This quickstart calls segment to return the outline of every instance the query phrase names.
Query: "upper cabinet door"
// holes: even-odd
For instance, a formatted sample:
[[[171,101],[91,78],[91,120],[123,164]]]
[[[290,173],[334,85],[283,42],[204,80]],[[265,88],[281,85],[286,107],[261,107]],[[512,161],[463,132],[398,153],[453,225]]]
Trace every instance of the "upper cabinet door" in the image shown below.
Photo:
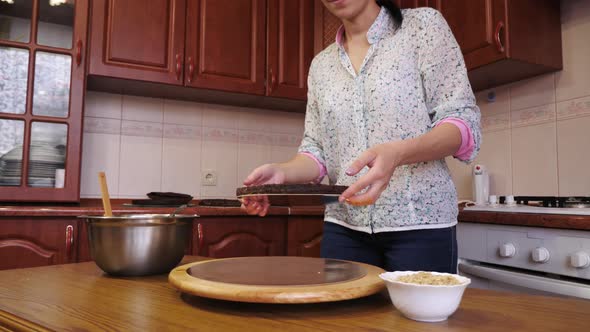
[[[182,85],[183,81],[182,75],[184,52],[185,10],[186,0],[151,0],[147,2],[142,0],[93,0],[92,5],[92,24],[89,74],[112,77]]]
[[[468,71],[490,63],[506,58],[509,53],[509,46],[507,38],[506,2],[503,0],[443,0],[441,10],[449,25],[462,50]]]
[[[434,8],[440,10],[441,6],[441,2],[444,0],[396,0],[396,3],[402,8],[408,8],[429,7]]]
[[[267,96],[300,99],[305,100],[307,89],[307,75],[313,56],[314,39],[313,30],[314,17],[313,16],[314,4],[313,0],[302,0],[298,1],[286,0],[268,0],[268,34],[267,57],[268,61],[267,82]]]
[[[187,16],[185,84],[189,86],[261,95],[265,94],[264,76],[265,72],[265,42],[266,0],[233,0],[229,1],[209,0],[188,0],[187,9]]]

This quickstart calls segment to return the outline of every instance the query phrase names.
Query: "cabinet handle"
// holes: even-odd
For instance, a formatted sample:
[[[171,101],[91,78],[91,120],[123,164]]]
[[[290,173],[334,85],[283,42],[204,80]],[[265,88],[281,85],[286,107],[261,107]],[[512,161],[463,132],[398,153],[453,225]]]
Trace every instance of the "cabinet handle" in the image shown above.
[[[197,225],[198,244],[198,248],[197,254],[200,255],[201,255],[201,253],[204,237],[202,225],[203,224],[199,223]]]
[[[193,78],[194,72],[194,65],[193,60],[191,56],[189,56],[188,59],[188,79],[187,77],[188,83],[191,83]]]
[[[503,53],[505,52],[505,49],[501,41],[500,36],[501,30],[503,29],[504,25],[503,21],[499,21],[497,25],[495,31],[495,42],[498,52]]]
[[[182,67],[181,58],[180,54],[176,54],[176,79],[177,81],[180,80],[181,71]]]
[[[82,41],[80,40],[78,40],[76,44],[76,52],[75,57],[76,65],[79,67],[82,61]]]
[[[71,258],[71,253],[74,242],[73,231],[73,226],[71,225],[67,225],[66,228],[66,256],[69,258]]]

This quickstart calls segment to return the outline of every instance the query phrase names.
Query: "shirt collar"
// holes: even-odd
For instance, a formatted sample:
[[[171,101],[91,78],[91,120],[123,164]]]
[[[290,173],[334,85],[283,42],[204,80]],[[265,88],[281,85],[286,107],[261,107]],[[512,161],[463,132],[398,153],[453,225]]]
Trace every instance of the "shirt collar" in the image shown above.
[[[393,21],[386,8],[382,6],[377,17],[369,29],[367,33],[367,39],[370,45],[375,43],[381,39],[385,36],[386,32],[394,28]],[[337,31],[336,36],[336,42],[338,46],[343,47],[344,38],[345,30],[342,24]]]

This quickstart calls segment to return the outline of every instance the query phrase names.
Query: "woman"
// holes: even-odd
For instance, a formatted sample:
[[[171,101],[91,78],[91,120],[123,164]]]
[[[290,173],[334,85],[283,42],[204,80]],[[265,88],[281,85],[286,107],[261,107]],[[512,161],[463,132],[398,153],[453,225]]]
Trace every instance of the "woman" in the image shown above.
[[[324,231],[321,247],[321,257],[358,261],[382,267],[387,270],[423,270],[456,273],[457,249],[455,231],[458,214],[456,192],[444,158],[451,155],[467,163],[475,159],[480,143],[480,117],[467,76],[462,54],[446,22],[440,13],[430,8],[401,10],[390,0],[322,0],[327,9],[342,21],[335,43],[316,56],[311,65],[308,81],[308,100],[304,136],[297,155],[286,163],[264,165],[254,170],[244,181],[244,185],[320,182],[326,173],[331,184],[350,185],[339,198],[340,204],[329,204],[326,208]],[[262,196],[244,200],[243,205],[249,214],[266,215],[268,208],[268,198]]]

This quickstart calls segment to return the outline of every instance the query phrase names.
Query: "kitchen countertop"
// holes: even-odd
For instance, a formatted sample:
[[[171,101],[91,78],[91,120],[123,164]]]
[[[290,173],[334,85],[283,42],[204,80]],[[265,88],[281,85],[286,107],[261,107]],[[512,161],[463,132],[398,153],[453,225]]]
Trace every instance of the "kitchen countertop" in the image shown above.
[[[590,230],[590,216],[574,215],[552,214],[520,213],[481,211],[466,211],[461,209],[458,218],[459,222],[495,224],[521,226],[529,226],[564,229],[577,230]]]
[[[7,205],[5,206],[0,206],[0,217],[8,216],[39,217],[43,216],[62,217],[74,217],[82,215],[100,215],[104,213],[102,206],[56,206],[33,205],[11,206]],[[195,206],[189,207],[182,211],[182,214],[196,214],[200,216],[243,216],[247,215],[240,207],[223,207]],[[268,215],[324,215],[324,206],[300,206],[286,207],[276,206],[269,209]],[[112,208],[114,214],[143,213],[159,213],[168,214],[175,210],[173,207],[128,207],[121,204],[113,204]]]
[[[460,209],[458,220],[462,222],[497,224],[521,226],[530,226],[578,230],[590,230],[590,216],[522,213],[475,211],[467,211]],[[103,209],[95,200],[91,204],[85,202],[78,206],[54,206],[44,205],[0,206],[0,217],[75,217],[81,215],[103,215]],[[275,206],[270,208],[268,215],[283,216],[294,215],[301,216],[305,215],[314,216],[323,216],[325,206],[317,205],[315,206]],[[209,216],[246,216],[247,214],[238,207],[220,207],[197,206],[184,209],[183,214],[197,214],[204,217]],[[132,213],[171,213],[175,208],[131,207],[125,206],[121,203],[114,203],[113,212],[117,214]]]
[[[457,312],[446,321],[438,323],[420,323],[404,318],[391,304],[386,292],[360,299],[333,303],[294,305],[247,304],[205,299],[181,294],[168,283],[166,275],[128,278],[115,278],[104,275],[93,262],[24,269],[0,271],[0,328],[28,331],[64,330],[77,331],[103,330],[116,331],[184,331],[190,330],[209,331],[268,331],[272,330],[291,331],[539,331],[586,331],[590,325],[590,301],[512,294],[485,290],[467,289],[460,307]],[[183,263],[200,260],[196,257],[186,256]]]

